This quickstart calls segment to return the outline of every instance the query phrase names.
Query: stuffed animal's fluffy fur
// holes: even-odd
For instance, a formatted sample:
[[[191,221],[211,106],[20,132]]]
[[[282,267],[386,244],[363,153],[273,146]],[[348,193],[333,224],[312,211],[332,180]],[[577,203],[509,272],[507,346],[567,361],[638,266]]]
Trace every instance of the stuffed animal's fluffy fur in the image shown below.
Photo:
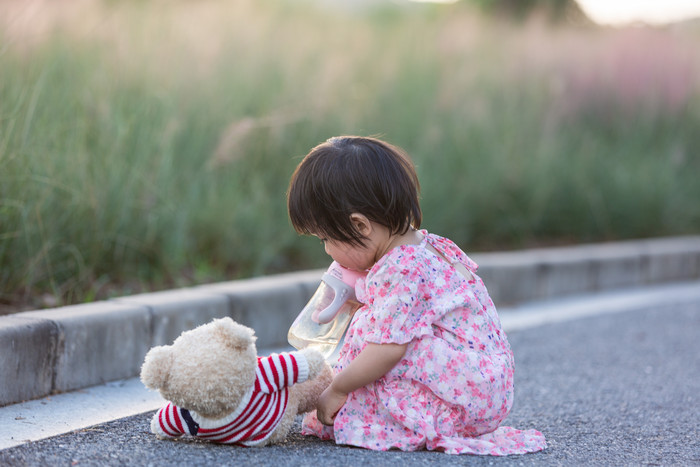
[[[152,431],[160,438],[169,438],[187,434],[217,442],[256,446],[282,441],[289,431],[297,414],[313,410],[320,394],[331,383],[332,371],[320,353],[313,349],[277,354],[262,358],[257,356],[254,331],[227,318],[222,318],[183,333],[172,345],[155,347],[148,352],[141,370],[141,381],[150,389],[158,390],[169,403],[154,415],[151,425]]]

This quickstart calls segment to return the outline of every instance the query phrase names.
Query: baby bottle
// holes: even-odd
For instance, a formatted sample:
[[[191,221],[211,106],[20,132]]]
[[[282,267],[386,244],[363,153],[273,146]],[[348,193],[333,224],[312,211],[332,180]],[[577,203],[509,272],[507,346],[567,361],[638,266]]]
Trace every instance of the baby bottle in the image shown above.
[[[288,332],[288,342],[297,349],[313,346],[317,349],[328,359],[332,355],[343,335],[354,313],[361,305],[357,300],[355,294],[355,284],[358,278],[363,277],[366,273],[350,270],[341,266],[335,260],[323,275],[321,283],[312,297],[293,323]]]

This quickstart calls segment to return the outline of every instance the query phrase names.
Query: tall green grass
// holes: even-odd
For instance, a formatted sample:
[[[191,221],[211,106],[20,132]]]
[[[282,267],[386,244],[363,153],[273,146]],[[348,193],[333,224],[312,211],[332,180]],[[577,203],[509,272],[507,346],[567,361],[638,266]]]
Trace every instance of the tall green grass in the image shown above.
[[[454,239],[468,251],[695,233],[700,230],[700,134],[700,61],[693,52],[696,30],[652,31],[568,30],[531,23],[515,26],[486,20],[460,4],[448,6],[385,7],[369,11],[332,10],[304,3],[211,1],[192,3],[75,3],[81,10],[42,11],[42,21],[27,21],[25,9],[5,10],[0,32],[0,305],[10,309],[87,301],[118,294],[325,265],[329,261],[316,241],[296,236],[286,218],[285,193],[290,173],[309,148],[335,134],[379,135],[407,149],[417,164],[423,191],[424,227]],[[641,42],[649,54],[634,53]]]

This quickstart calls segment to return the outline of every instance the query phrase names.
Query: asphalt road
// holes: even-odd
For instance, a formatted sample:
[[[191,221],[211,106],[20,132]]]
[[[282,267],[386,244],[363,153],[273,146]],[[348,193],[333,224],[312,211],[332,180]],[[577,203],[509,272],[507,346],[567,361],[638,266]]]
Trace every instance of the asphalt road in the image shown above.
[[[262,448],[242,448],[209,444],[192,440],[158,441],[149,432],[150,413],[133,416],[52,438],[0,451],[0,465],[96,465],[272,465],[295,466],[353,466],[365,463],[372,466],[464,465],[700,465],[700,304],[592,317],[514,332],[509,337],[516,356],[516,401],[506,424],[520,428],[537,428],[549,439],[547,451],[522,456],[498,457],[452,456],[437,452],[376,452],[343,446],[300,436],[297,428],[284,444]]]

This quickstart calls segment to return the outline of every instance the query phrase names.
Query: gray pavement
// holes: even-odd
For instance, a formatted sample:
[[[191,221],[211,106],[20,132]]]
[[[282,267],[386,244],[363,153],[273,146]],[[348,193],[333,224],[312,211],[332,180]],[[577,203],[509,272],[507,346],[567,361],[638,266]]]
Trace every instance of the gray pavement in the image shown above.
[[[160,441],[148,432],[151,412],[120,419],[67,434],[0,451],[0,465],[36,465],[228,465],[351,466],[363,464],[394,466],[439,465],[700,465],[700,422],[697,415],[700,402],[700,339],[700,302],[678,304],[671,301],[641,310],[588,316],[570,321],[542,325],[510,332],[509,337],[516,356],[516,398],[514,407],[506,423],[519,428],[537,428],[548,437],[549,447],[545,452],[501,458],[445,455],[433,452],[377,452],[337,445],[300,435],[297,427],[284,444],[262,448],[241,448],[208,444],[192,440]]]

